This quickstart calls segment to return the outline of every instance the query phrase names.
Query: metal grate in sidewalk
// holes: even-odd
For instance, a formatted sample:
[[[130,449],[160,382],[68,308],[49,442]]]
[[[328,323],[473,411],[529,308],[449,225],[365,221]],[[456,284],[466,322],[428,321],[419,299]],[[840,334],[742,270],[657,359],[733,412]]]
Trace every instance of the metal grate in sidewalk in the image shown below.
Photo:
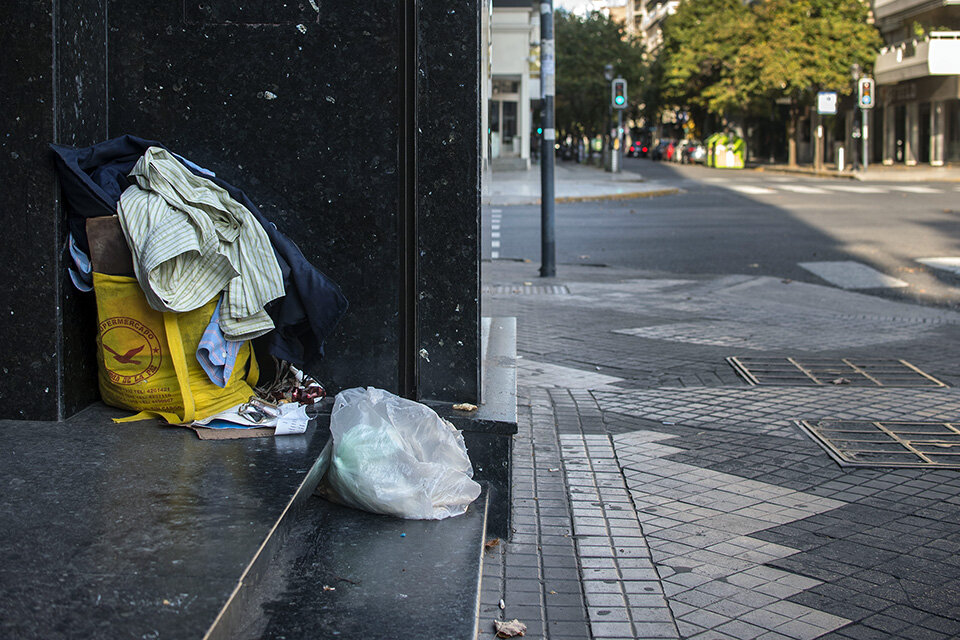
[[[815,358],[727,357],[727,361],[750,385],[811,386],[827,386],[840,385],[866,387],[945,387],[949,386],[904,360],[896,359],[835,358],[831,359]]]
[[[481,290],[482,294],[495,295],[569,295],[570,291],[566,285],[524,285],[484,285]]]
[[[939,422],[822,420],[818,421],[799,420],[795,423],[828,453],[841,466],[863,467],[932,468],[960,468],[960,423]]]

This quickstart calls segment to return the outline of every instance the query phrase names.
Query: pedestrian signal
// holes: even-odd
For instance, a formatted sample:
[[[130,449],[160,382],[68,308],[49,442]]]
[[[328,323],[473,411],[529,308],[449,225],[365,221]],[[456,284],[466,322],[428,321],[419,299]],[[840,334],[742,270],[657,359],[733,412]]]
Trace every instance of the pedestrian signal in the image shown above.
[[[861,109],[868,109],[874,107],[875,99],[875,86],[873,78],[861,78],[858,82],[858,104]]]
[[[625,79],[621,78],[615,78],[612,83],[612,107],[618,109],[623,109],[626,107],[627,99],[627,83]]]

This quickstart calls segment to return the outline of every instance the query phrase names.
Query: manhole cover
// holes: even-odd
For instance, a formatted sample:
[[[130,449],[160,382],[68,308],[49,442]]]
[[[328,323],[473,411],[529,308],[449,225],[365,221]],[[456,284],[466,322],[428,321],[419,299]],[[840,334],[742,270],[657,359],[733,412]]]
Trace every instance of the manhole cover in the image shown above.
[[[498,295],[569,295],[569,288],[565,285],[527,285],[484,285],[481,290],[483,294]]]
[[[812,421],[802,420],[795,423],[826,450],[841,466],[880,467],[917,467],[960,468],[960,430],[956,424],[943,422],[877,421],[850,421],[830,420]]]
[[[727,360],[742,377],[753,385],[810,386],[815,386],[906,387],[946,387],[946,385],[908,362],[896,359],[867,359],[845,358],[834,359],[798,358],[752,358],[728,357]]]

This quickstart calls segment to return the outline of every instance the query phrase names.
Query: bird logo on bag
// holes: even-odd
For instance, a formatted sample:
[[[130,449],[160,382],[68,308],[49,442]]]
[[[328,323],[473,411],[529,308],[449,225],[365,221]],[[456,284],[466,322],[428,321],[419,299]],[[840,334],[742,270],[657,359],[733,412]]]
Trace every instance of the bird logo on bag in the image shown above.
[[[104,370],[112,383],[123,385],[131,385],[139,383],[151,377],[159,370],[161,359],[160,342],[155,332],[137,319],[126,317],[112,317],[100,322],[98,342]]]
[[[121,355],[104,343],[103,347],[112,353],[115,360],[123,364],[141,364],[140,360],[132,360],[133,356],[137,355],[147,345],[142,345],[133,349],[131,349],[124,354]]]

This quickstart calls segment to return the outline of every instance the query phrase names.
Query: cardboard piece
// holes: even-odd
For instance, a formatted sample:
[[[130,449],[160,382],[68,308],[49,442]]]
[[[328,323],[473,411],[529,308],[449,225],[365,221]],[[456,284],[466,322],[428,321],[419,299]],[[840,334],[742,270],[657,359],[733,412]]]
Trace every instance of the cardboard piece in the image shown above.
[[[190,426],[189,428],[196,432],[200,440],[227,440],[247,438],[270,437],[274,436],[274,427],[226,429],[215,429]]]
[[[86,222],[86,227],[90,252],[90,258],[93,271],[103,274],[117,276],[134,276],[132,256],[117,215],[89,218]]]

